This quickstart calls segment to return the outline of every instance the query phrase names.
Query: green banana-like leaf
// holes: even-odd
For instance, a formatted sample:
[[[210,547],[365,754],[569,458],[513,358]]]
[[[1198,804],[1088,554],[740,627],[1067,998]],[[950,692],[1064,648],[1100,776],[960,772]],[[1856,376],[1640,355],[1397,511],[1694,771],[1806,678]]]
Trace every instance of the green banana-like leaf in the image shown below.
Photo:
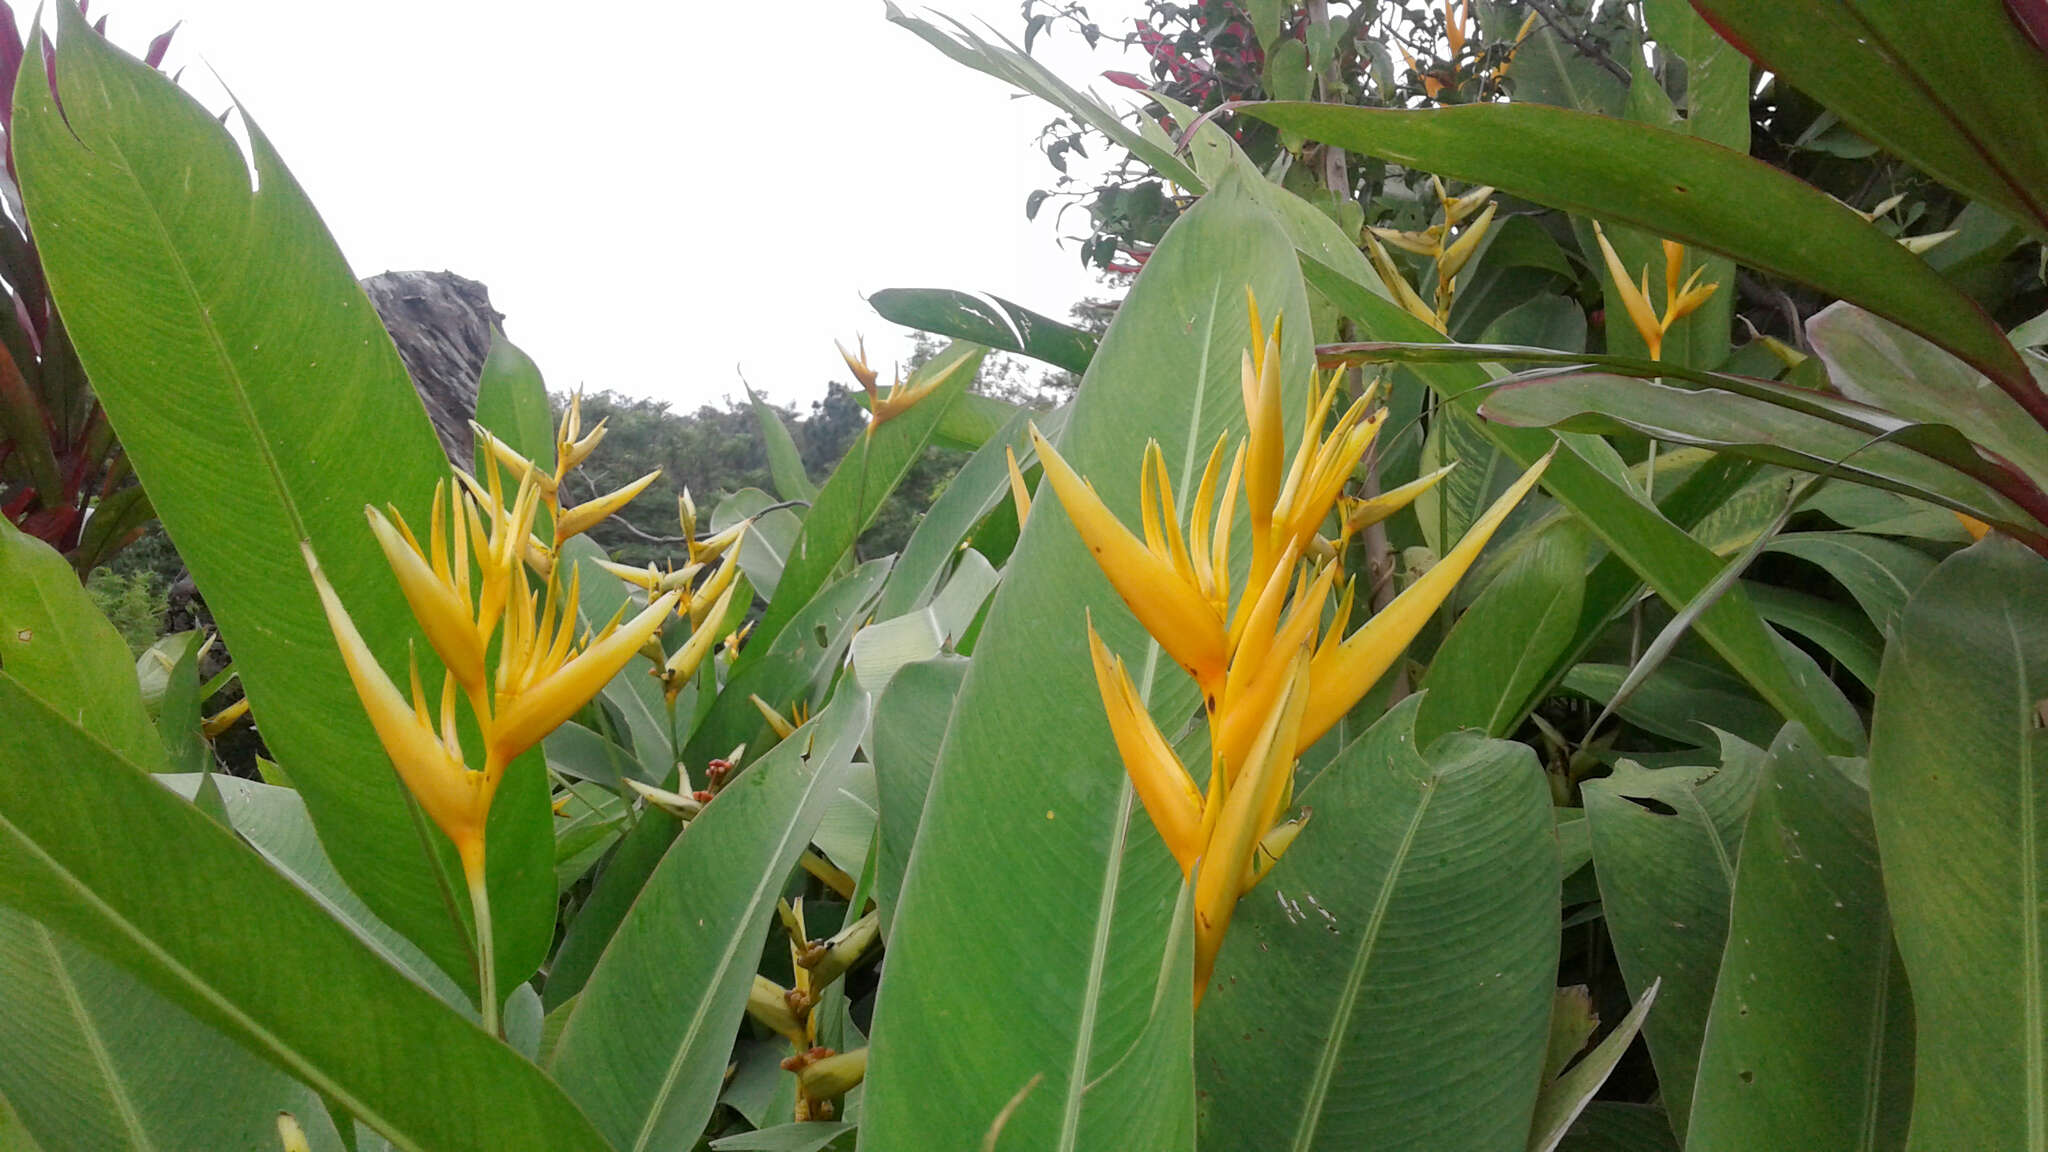
[[[1534,755],[1526,746],[1460,735],[1423,754],[1414,728],[1419,700],[1411,697],[1338,755],[1300,799],[1315,816],[1268,878],[1240,904],[1198,1021],[1203,1143],[1224,1149],[1519,1148],[1530,1126],[1546,1052],[1558,952],[1558,861],[1550,797]]]
[[[718,1096],[760,955],[760,943],[788,875],[843,781],[869,715],[865,696],[850,692],[725,787],[695,819],[655,869],[578,996],[549,1066],[566,1090],[621,1152],[691,1146],[701,1134]],[[647,813],[643,820],[671,820],[663,814]],[[675,1010],[649,1010],[652,1005],[673,1005]]]
[[[979,637],[905,876],[876,1015],[863,1118],[865,1140],[875,1149],[978,1147],[1000,1121],[1002,1146],[1073,1150],[1094,1146],[1184,1148],[1193,1141],[1192,1024],[1171,990],[1177,965],[1164,967],[1181,875],[1136,805],[1109,733],[1088,661],[1084,611],[1131,666],[1155,713],[1174,730],[1196,707],[1195,686],[1166,662],[1111,591],[1056,500],[1035,505]],[[1308,307],[1286,235],[1228,180],[1174,225],[1149,261],[1090,364],[1060,450],[1128,523],[1137,523],[1138,467],[1147,437],[1158,437],[1177,491],[1191,489],[1219,432],[1244,427],[1238,363],[1250,336],[1243,294],[1249,286],[1265,314],[1289,317],[1283,372],[1296,411],[1311,365],[1301,326]],[[987,988],[1012,986],[1020,970],[1031,974],[1033,1025],[1020,1030],[988,1001]],[[990,884],[1015,894],[1003,916],[986,915]],[[1151,1132],[1132,1132],[1133,1115],[1157,1123]]]
[[[24,69],[15,94],[12,148],[48,279],[82,363],[177,549],[205,594],[274,755],[303,794],[335,866],[373,909],[467,987],[476,986],[468,913],[452,848],[418,816],[370,727],[337,652],[298,548],[309,538],[365,639],[405,681],[401,657],[418,632],[362,514],[365,504],[395,503],[420,523],[447,463],[401,362],[331,238],[264,135],[252,123],[247,161],[224,127],[166,77],[112,48],[63,3],[56,66],[62,110],[37,69]],[[537,753],[515,762],[501,785],[487,833],[501,987],[512,987],[538,967],[552,938],[551,830],[544,771]]]
[[[1910,600],[1886,653],[1873,713],[1870,760],[1871,802],[1895,936],[1913,992],[1916,1027],[1913,1114],[1907,1149],[2020,1148],[2039,1142],[2048,1116],[2048,1018],[2048,938],[2038,894],[2048,890],[2048,854],[2039,831],[2048,812],[2048,743],[2039,714],[2048,679],[2048,561],[1993,535],[1945,560]]]
[[[0,678],[0,841],[0,902],[35,917],[136,976],[154,991],[275,1065],[411,1152],[438,1152],[455,1147],[603,1152],[607,1145],[559,1088],[532,1066],[386,962],[228,830],[163,787],[130,757],[110,748],[75,717],[26,692],[11,676]],[[432,1059],[393,1059],[393,1053],[432,1053]]]
[[[1529,701],[1575,634],[1585,590],[1586,543],[1582,530],[1567,522],[1543,533],[1497,575],[1446,636],[1419,685],[1425,694],[1415,723],[1418,742],[1425,748],[1441,735],[1464,727],[1496,737],[1510,736],[1526,716]]]
[[[1765,551],[1797,557],[1819,566],[1841,583],[1879,632],[1888,634],[1896,625],[1912,595],[1935,569],[1935,561],[1919,550],[1898,542],[1856,533],[1804,532],[1781,535],[1767,544]]]
[[[772,406],[760,398],[749,386],[746,391],[751,406],[760,427],[771,473],[778,494],[783,500],[813,502],[818,496],[817,486],[810,480],[799,451],[788,429]]]
[[[904,667],[876,701],[870,756],[875,765],[879,810],[875,895],[885,939],[891,934],[896,907],[939,755],[953,719],[955,706],[968,662],[958,657],[942,657]]]
[[[1020,411],[961,467],[921,519],[898,557],[877,607],[877,618],[887,620],[908,612],[929,600],[975,527],[1011,499],[1006,448],[1013,452],[1021,470],[1028,470],[1035,461],[1035,450],[1027,433],[1032,414]],[[1038,426],[1047,436],[1056,436],[1065,419],[1063,410],[1037,417]]]
[[[887,289],[875,293],[868,301],[884,319],[907,327],[1008,352],[1024,355],[1078,374],[1085,371],[1099,341],[1096,336],[994,296],[981,296],[950,289]]]
[[[1696,1152],[1716,1152],[1804,1146],[1885,1150],[1903,1149],[1912,1092],[1912,1002],[1892,938],[1863,761],[1827,759],[1798,726],[1787,726],[1770,747],[1743,839],[1729,930],[1700,1058],[1685,1147]]]
[[[2048,415],[2048,402],[2003,334],[1977,305],[1932,268],[1840,202],[1761,161],[1686,135],[1617,119],[1527,103],[1487,104],[1409,111],[1306,103],[1245,104],[1240,112],[1325,143],[1499,189],[1571,213],[1626,223],[1729,257],[1745,265],[1800,281],[1899,323],[1959,355],[2038,416]]]
[[[317,1096],[92,952],[26,916],[0,907],[0,1043],[11,1055],[0,1066],[0,1088],[15,1105],[20,1124],[47,1148],[142,1152],[171,1148],[260,1148],[274,1144],[278,1111],[291,1111],[320,1152],[338,1152],[343,1147]]]
[[[556,431],[544,382],[537,365],[493,325],[491,346],[479,378],[475,414],[476,423],[550,475],[556,464]],[[481,461],[475,474],[483,476]]]
[[[1604,912],[1627,987],[1639,997],[1654,982],[1661,982],[1657,1006],[1643,1026],[1673,1130],[1683,1143],[1701,1044],[1729,923],[1730,900],[1744,824],[1756,787],[1763,751],[1724,734],[1721,767],[1648,770],[1624,760],[1611,777],[1585,783],[1583,792]]]

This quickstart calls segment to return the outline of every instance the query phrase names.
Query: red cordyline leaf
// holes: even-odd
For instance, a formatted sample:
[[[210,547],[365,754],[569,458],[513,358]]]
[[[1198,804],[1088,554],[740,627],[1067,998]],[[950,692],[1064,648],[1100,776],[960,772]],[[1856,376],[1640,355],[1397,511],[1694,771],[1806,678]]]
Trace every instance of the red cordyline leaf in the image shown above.
[[[2008,13],[2038,49],[2048,55],[2048,0],[2005,0]]]
[[[1120,86],[1139,91],[1148,91],[1151,85],[1132,73],[1120,71],[1105,71],[1101,75],[1106,79]]]

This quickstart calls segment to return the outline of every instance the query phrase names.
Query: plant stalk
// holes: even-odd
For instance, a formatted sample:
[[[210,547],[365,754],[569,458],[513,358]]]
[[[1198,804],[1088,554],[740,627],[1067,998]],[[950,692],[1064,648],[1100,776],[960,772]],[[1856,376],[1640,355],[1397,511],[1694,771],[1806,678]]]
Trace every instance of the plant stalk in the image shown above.
[[[501,1036],[500,1007],[496,984],[493,927],[481,843],[474,853],[463,852],[464,865],[476,932],[480,998],[479,1009],[483,1028],[493,1036]]]

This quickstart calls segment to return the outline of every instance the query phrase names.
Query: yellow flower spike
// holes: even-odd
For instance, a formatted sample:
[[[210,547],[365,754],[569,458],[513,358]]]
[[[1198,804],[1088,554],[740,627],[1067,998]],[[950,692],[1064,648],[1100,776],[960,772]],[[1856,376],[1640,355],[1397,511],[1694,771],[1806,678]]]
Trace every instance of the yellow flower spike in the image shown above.
[[[1898,243],[1909,251],[1917,255],[1923,254],[1959,234],[1958,228],[1914,236],[1898,237]]]
[[[564,722],[603,688],[659,627],[681,594],[671,591],[662,595],[626,624],[606,630],[598,639],[504,704],[491,727],[490,744],[497,757],[508,762]],[[563,622],[564,636],[573,622],[573,616]]]
[[[1427,258],[1434,258],[1438,250],[1436,229],[1420,232],[1406,231],[1376,226],[1369,228],[1373,235],[1385,242],[1412,254]]]
[[[1242,890],[1246,895],[1266,877],[1307,825],[1309,817],[1305,814],[1300,818],[1280,823],[1267,832],[1256,847],[1252,863],[1247,870]]]
[[[1226,660],[1226,630],[1221,613],[1196,588],[1180,579],[1172,564],[1157,557],[1110,512],[1093,489],[1073,469],[1033,425],[1031,433],[1047,481],[1105,576],[1138,620],[1180,666],[1188,670],[1211,700],[1221,689]]]
[[[663,677],[667,683],[666,694],[671,701],[680,692],[682,685],[693,677],[704,659],[712,650],[718,639],[717,630],[709,625],[723,618],[730,604],[734,590],[729,585],[720,595],[707,614],[707,625],[697,627],[683,646],[663,664]]]
[[[628,584],[653,594],[679,589],[688,588],[702,570],[703,565],[691,563],[678,570],[662,570],[651,564],[641,567],[617,564],[609,561],[597,560],[596,565]]]
[[[276,1127],[281,1147],[284,1152],[310,1152],[311,1146],[303,1129],[291,1112],[281,1111],[276,1115]]]
[[[697,510],[686,486],[678,497],[678,515],[682,534],[686,540],[693,543],[692,558],[694,559],[694,543],[697,531]]]
[[[1256,848],[1273,821],[1265,814],[1279,810],[1288,786],[1308,695],[1309,655],[1305,647],[1293,653],[1280,702],[1265,718],[1245,767],[1216,819],[1194,878],[1195,951],[1194,966],[1195,1005],[1198,1009]]]
[[[1131,682],[1122,660],[1110,653],[1089,621],[1087,627],[1090,650],[1098,687],[1122,762],[1138,797],[1185,876],[1191,873],[1201,852],[1200,835],[1204,799],[1183,765],[1164,739]]]
[[[1376,237],[1368,233],[1366,237],[1369,257],[1387,290],[1402,308],[1434,329],[1442,332],[1442,326],[1434,308],[1415,291]]]
[[[1156,440],[1148,442],[1145,463],[1149,470],[1149,487],[1158,500],[1158,511],[1164,527],[1163,542],[1155,536],[1153,523],[1149,515],[1151,508],[1149,500],[1142,494],[1148,484],[1141,480],[1141,502],[1147,510],[1146,525],[1148,544],[1156,554],[1171,562],[1179,578],[1193,587],[1200,587],[1188,546],[1180,528],[1176,502],[1165,460]]]
[[[812,1100],[838,1099],[863,1082],[868,1062],[868,1047],[863,1047],[850,1052],[834,1054],[805,1064],[797,1074],[803,1095]]]
[[[377,662],[326,577],[309,543],[302,542],[301,550],[348,673],[379,740],[405,786],[419,802],[423,810],[457,847],[467,873],[481,875],[484,822],[497,781],[468,770],[458,749],[451,749],[424,713],[424,699],[408,701]],[[417,684],[417,663],[412,670]]]
[[[1469,8],[1463,0],[1459,0],[1458,10],[1454,15],[1453,8],[1453,0],[1445,0],[1444,8],[1446,21],[1446,32],[1451,58],[1455,63],[1462,54],[1466,38],[1465,22],[1469,15]]]
[[[1246,765],[1253,763],[1253,746],[1266,719],[1278,704],[1288,684],[1289,668],[1282,658],[1297,649],[1317,650],[1313,642],[1339,568],[1326,564],[1306,593],[1296,596],[1284,623],[1269,635],[1269,658],[1260,662],[1249,675],[1226,692],[1226,704],[1219,723],[1212,728],[1214,742],[1235,786]]]
[[[580,406],[581,394],[580,390],[571,393],[558,426],[556,439],[558,449],[576,440],[581,435],[581,421]]]
[[[562,512],[557,521],[555,533],[557,545],[593,528],[632,501],[661,475],[661,470],[657,469],[614,491]]]
[[[1439,263],[1439,276],[1447,280],[1455,278],[1469,260],[1487,233],[1496,213],[1497,203],[1488,203],[1485,209],[1444,253]]]
[[[208,739],[216,738],[232,728],[249,714],[250,706],[248,698],[244,696],[205,720],[202,725],[202,733]]]
[[[563,475],[577,467],[589,457],[607,434],[608,417],[598,422],[589,433],[573,441],[558,445],[558,473]]]
[[[787,995],[788,991],[768,978],[757,974],[750,989],[746,1007],[747,1014],[768,1028],[796,1044],[805,1044],[807,1037],[805,1027],[792,1010]]]
[[[725,603],[740,571],[737,561],[737,551],[729,555],[705,582],[690,597],[687,603],[687,612],[693,627],[701,627],[706,621],[721,618],[724,607],[714,609],[712,605]]]
[[[1196,491],[1189,518],[1187,545],[1189,559],[1196,585],[1219,611],[1228,611],[1228,582],[1227,555],[1221,565],[1217,563],[1215,542],[1218,537],[1227,537],[1230,529],[1227,513],[1218,530],[1212,527],[1212,513],[1216,496],[1215,485],[1220,472],[1227,436],[1219,435]]]
[[[1666,329],[1704,305],[1717,291],[1719,283],[1698,284],[1706,271],[1703,264],[1693,272],[1675,297],[1667,297],[1667,307],[1663,322]]]
[[[1274,562],[1272,516],[1283,480],[1285,434],[1281,398],[1280,340],[1285,317],[1275,317],[1271,335],[1254,330],[1253,345],[1261,350],[1256,357],[1247,357],[1243,368],[1248,434],[1244,486],[1251,521],[1253,552],[1248,587],[1261,587]]]
[[[835,341],[835,346],[850,370],[864,389],[868,392],[872,402],[878,397],[877,386],[879,374],[866,363],[864,338],[857,338],[858,353],[851,353]]]
[[[778,710],[757,695],[750,695],[749,700],[768,723],[772,731],[778,739],[786,739],[793,734],[801,724],[784,717]]]
[[[1485,207],[1498,190],[1492,186],[1479,186],[1445,202],[1444,209],[1448,222],[1454,225],[1462,221],[1480,208]]]
[[[1659,359],[1664,328],[1654,312],[1647,295],[1647,281],[1640,285],[1629,275],[1618,254],[1606,237],[1600,224],[1595,222],[1594,230],[1607,269],[1630,320],[1649,348],[1651,359]]]
[[[1005,453],[1011,493],[1020,529],[1025,523],[1028,516],[1031,498],[1029,489],[1020,470],[1013,449],[1006,445]]]
[[[1955,515],[1973,541],[1981,541],[1990,531],[1990,525],[1976,518],[1956,511]]]
[[[1667,312],[1673,307],[1673,302],[1680,294],[1680,284],[1685,258],[1685,245],[1667,238],[1660,241],[1665,263],[1665,297]],[[1696,270],[1695,279],[1700,274]]]
[[[1231,624],[1229,635],[1230,667],[1225,679],[1224,695],[1217,704],[1227,703],[1256,674],[1271,645],[1271,638],[1279,625],[1300,550],[1290,542],[1262,587],[1255,590],[1248,587],[1249,603],[1241,602]]]
[[[692,559],[701,562],[708,562],[721,556],[745,534],[752,522],[750,518],[735,523],[700,541],[692,539],[690,548]]]
[[[467,689],[480,691],[485,681],[485,635],[481,635],[467,600],[466,587],[459,594],[451,580],[437,575],[434,569],[446,564],[429,565],[399,517],[398,527],[375,508],[366,506],[365,512],[371,528],[411,610],[436,653]],[[441,489],[437,484],[434,517],[438,526]],[[391,516],[398,517],[395,507]]]
[[[1456,467],[1454,463],[1377,496],[1359,499],[1346,499],[1341,503],[1344,520],[1343,536],[1353,535],[1394,515],[1436,484]]]
[[[1368,620],[1357,632],[1335,644],[1326,643],[1316,653],[1312,675],[1313,685],[1300,733],[1303,750],[1339,721],[1395,662],[1474,561],[1485,544],[1542,475],[1552,456],[1548,453],[1502,494],[1447,555],[1402,592],[1388,607]]]
[[[543,473],[528,459],[472,419],[470,423],[473,432],[485,448],[488,455],[508,472],[522,480],[531,475],[546,497],[552,498],[556,490],[556,480],[554,476]]]

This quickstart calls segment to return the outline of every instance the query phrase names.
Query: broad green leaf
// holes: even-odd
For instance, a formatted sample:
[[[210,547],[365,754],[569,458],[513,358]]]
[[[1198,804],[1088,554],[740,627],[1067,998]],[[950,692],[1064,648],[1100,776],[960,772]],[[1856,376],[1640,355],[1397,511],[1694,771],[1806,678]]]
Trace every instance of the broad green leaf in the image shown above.
[[[0,518],[0,675],[56,711],[82,718],[105,745],[155,772],[167,769],[166,753],[149,721],[126,644],[85,593],[74,570],[58,552]],[[188,634],[182,649],[188,654],[196,645],[196,634]]]
[[[1098,343],[1097,337],[997,297],[972,294],[948,289],[887,289],[875,293],[867,300],[884,319],[915,329],[1037,359],[1077,374],[1084,373]]]
[[[711,757],[725,757],[744,744],[751,749],[750,758],[757,758],[773,743],[768,726],[749,699],[754,694],[783,709],[794,700],[812,701],[816,689],[837,670],[853,633],[866,617],[888,571],[887,561],[870,561],[825,588],[758,659],[734,671],[684,747],[677,762],[698,780]],[[674,820],[641,820],[628,832],[601,872],[597,884],[568,926],[549,971],[543,999],[552,1011],[580,989],[646,881],[679,832]],[[676,785],[676,775],[665,776],[664,786]]]
[[[1509,737],[1526,716],[1525,702],[1536,692],[1576,631],[1585,588],[1585,539],[1577,526],[1565,523],[1543,533],[1497,576],[1445,637],[1419,686],[1425,694],[1415,723],[1418,743],[1426,747],[1439,736],[1460,728],[1473,728],[1493,737]]]
[[[1894,541],[1853,533],[1810,532],[1781,535],[1769,543],[1765,550],[1804,559],[1824,569],[1844,586],[1880,633],[1889,634],[1913,593],[1935,569],[1935,561],[1922,552]]]
[[[549,1079],[384,961],[228,831],[156,783],[139,764],[109,748],[74,718],[25,693],[10,677],[0,679],[0,818],[0,902],[37,918],[130,972],[163,996],[258,1054],[410,1151],[435,1152],[454,1147],[540,1150],[605,1149],[599,1134]]]
[[[1018,413],[1025,410],[1019,405],[993,397],[970,393],[961,397],[947,409],[932,434],[932,444],[965,452],[974,452],[995,435]],[[856,402],[864,402],[864,397],[856,396]]]
[[[1864,614],[1853,607],[1817,596],[1750,580],[1744,584],[1745,592],[1763,618],[1779,628],[1797,633],[1818,645],[1868,688],[1875,689],[1884,643]]]
[[[1411,696],[1340,754],[1300,799],[1315,817],[1272,873],[1239,907],[1198,1019],[1204,1144],[1248,1149],[1519,1148],[1529,1128],[1544,1061],[1557,967],[1558,858],[1549,794],[1532,751],[1521,745],[1459,735],[1422,754],[1415,731],[1416,701]]]
[[[556,466],[556,431],[545,386],[537,365],[493,325],[492,342],[478,382],[475,419],[478,424],[542,470],[551,474]]]
[[[709,1143],[713,1152],[819,1152],[824,1149],[841,1146],[850,1149],[853,1143],[847,1135],[857,1130],[855,1125],[846,1123],[807,1122],[788,1124],[720,1138]]]
[[[1567,1134],[1577,1130],[1595,1092],[1603,1085],[1639,1033],[1645,1018],[1653,1007],[1661,984],[1653,980],[1638,998],[1629,1013],[1611,1029],[1603,1040],[1559,1077],[1544,1085],[1537,1099],[1527,1147],[1528,1152],[1550,1152],[1558,1147],[1574,1147]],[[1655,1130],[1669,1143],[1670,1130],[1661,1111],[1655,1117]]]
[[[2039,710],[2048,693],[2048,561],[1994,535],[1944,561],[1912,598],[1887,649],[1873,717],[1870,768],[1873,816],[1896,939],[1913,992],[1916,1032],[1913,1116],[1908,1149],[2039,1148],[2048,1137],[2048,948],[2039,894],[2048,888],[2048,853],[2039,830],[2048,814],[2048,750]]]
[[[772,406],[766,403],[748,385],[746,392],[760,428],[771,472],[778,494],[785,500],[816,501],[818,490],[809,478],[800,453],[788,429]]]
[[[1588,782],[1582,787],[1605,917],[1626,985],[1637,997],[1654,982],[1662,982],[1656,1006],[1643,1027],[1674,1133],[1684,1139],[1700,1049],[1729,922],[1731,894],[1744,821],[1756,787],[1762,751],[1725,735],[1722,767],[1646,770],[1624,759],[1611,777]]]
[[[1700,1058],[1686,1146],[1694,1152],[1748,1152],[1757,1148],[1902,1149],[1911,1108],[1912,1002],[1893,943],[1862,761],[1829,761],[1797,726],[1788,726],[1771,745],[1743,839],[1728,935]]]
[[[263,133],[251,123],[249,158],[207,110],[159,73],[111,48],[67,5],[59,5],[61,113],[35,68],[16,89],[12,147],[47,275],[83,367],[232,652],[269,748],[303,794],[336,867],[377,913],[468,987],[475,981],[467,908],[451,846],[418,817],[370,728],[336,650],[298,548],[309,539],[367,642],[405,682],[401,659],[417,629],[361,512],[392,501],[421,524],[436,480],[448,478],[448,466],[402,363],[333,241]],[[489,873],[502,987],[518,983],[543,960],[554,922],[545,772],[537,755],[517,760],[501,785],[489,826]]]
[[[0,1090],[14,1103],[22,1125],[48,1148],[146,1152],[170,1148],[254,1148],[274,1145],[276,1112],[293,1111],[323,1152],[341,1147],[316,1095],[221,1036],[120,969],[26,916],[0,907],[0,1047],[10,1054],[0,1065]]]
[[[1895,439],[1888,440],[1754,397],[1710,389],[1680,388],[1646,380],[1592,373],[1544,376],[1494,389],[1480,408],[1487,418],[1522,427],[1543,426],[1582,432],[1636,431],[1666,442],[1729,450],[1770,463],[1831,475],[1930,500],[2000,523],[2030,524],[2030,515],[1979,480]],[[1988,474],[1990,465],[1969,464]]]
[[[777,506],[780,502],[759,488],[742,488],[721,500],[711,516],[710,527],[715,534],[746,518],[751,523],[739,546],[738,563],[757,596],[764,600],[772,600],[791,550],[801,530],[801,518],[796,510]]]
[[[1180,873],[1135,804],[1100,705],[1087,655],[1083,610],[1130,665],[1154,712],[1176,728],[1197,706],[1194,685],[1162,659],[1100,575],[1057,501],[1041,498],[1033,510],[983,627],[936,773],[895,916],[888,967],[877,1005],[863,1123],[865,1144],[882,1150],[979,1146],[1002,1113],[1004,1146],[1068,1150],[1097,1146],[1112,1131],[1118,1147],[1178,1147],[1184,1118],[1165,1114],[1149,1136],[1118,1123],[1161,1092],[1143,1081],[1177,1084],[1190,1074],[1191,1039],[1184,1022],[1159,1039],[1139,1044],[1153,1020]],[[1217,434],[1243,425],[1239,362],[1249,337],[1244,293],[1250,288],[1265,314],[1290,317],[1282,377],[1298,390],[1309,374],[1305,297],[1286,236],[1229,178],[1168,231],[1108,331],[1078,395],[1060,450],[1128,523],[1137,523],[1138,467],[1147,437],[1158,437],[1176,490],[1191,493]],[[1019,971],[1032,972],[1032,1026],[1021,1030],[988,1008],[986,988],[1012,985]],[[987,892],[1013,893],[1004,916],[987,915]],[[1114,1066],[1119,1077],[1090,1090]]]
[[[202,773],[211,770],[214,765],[213,757],[201,734],[201,688],[197,663],[199,644],[187,644],[167,674],[156,717],[157,731],[163,745],[168,771]]]
[[[1975,442],[2018,464],[2039,484],[2048,485],[2048,434],[2010,397],[1993,387],[1980,373],[1925,340],[1853,305],[1837,302],[1806,321],[1808,343],[1826,366],[1830,383],[1848,398],[1877,406],[1910,420],[1953,426]],[[2038,357],[2024,356],[2038,377],[2044,374]]]
[[[380,921],[345,884],[324,853],[301,798],[295,791],[216,773],[206,780],[216,791],[229,826],[276,871],[298,887],[381,958],[435,994],[443,1002],[470,1019],[476,1019],[475,1004],[411,942]],[[158,781],[181,797],[192,800],[202,785],[199,775],[163,775]]]
[[[1926,264],[1840,202],[1761,161],[1685,135],[1616,119],[1520,102],[1410,111],[1314,104],[1251,104],[1240,111],[1321,142],[1463,180],[1483,183],[1550,207],[1636,226],[1726,256],[1744,265],[1798,280],[1835,297],[1850,300],[1933,340],[1978,368],[2018,400],[2027,392],[2040,399],[2029,410],[2048,414],[2048,396],[2041,395],[2015,350],[1978,306]]]
[[[1580,1116],[1564,1139],[1557,1146],[1559,1152],[1678,1152],[1679,1146],[1674,1140],[1666,1113],[1660,1108],[1650,1105],[1595,1101]]]
[[[1014,452],[1020,469],[1030,469],[1036,457],[1026,428],[1034,415],[1021,410],[994,436],[988,439],[959,470],[920,520],[898,558],[876,609],[878,618],[887,620],[919,606],[934,594],[960,546],[981,521],[1010,498],[1006,448]],[[1065,419],[1062,410],[1036,417],[1040,430],[1049,436],[1058,436]]]
[[[649,878],[582,989],[550,1061],[553,1074],[617,1148],[634,1152],[691,1146],[701,1132],[717,1099],[760,953],[760,944],[791,868],[813,834],[848,766],[869,714],[865,698],[848,692],[819,717],[739,775],[694,819]],[[649,813],[642,820],[669,820]]]
[[[869,428],[849,449],[817,495],[787,558],[775,595],[757,625],[751,645],[743,651],[740,667],[745,669],[753,652],[765,650],[829,579],[908,470],[920,458],[937,425],[949,407],[964,394],[986,352],[984,348],[955,343],[912,372],[897,388],[911,389],[928,386],[934,389],[905,411]]]
[[[1601,468],[1594,445],[1611,454],[1613,450],[1596,437],[1587,442],[1533,430],[1507,428],[1487,421],[1482,427],[1523,467],[1531,465],[1557,443],[1565,445],[1544,475],[1543,488],[1572,510],[1621,561],[1670,604],[1683,608],[1719,574],[1721,559],[1633,492],[1624,477],[1620,482]],[[1782,716],[1800,721],[1841,754],[1857,750],[1863,733],[1840,726],[1840,694],[1806,661],[1788,660],[1783,644],[1739,594],[1722,596],[1695,621],[1695,631]],[[1362,333],[1372,338],[1418,342],[1442,339],[1424,324],[1383,299],[1310,263],[1302,266],[1311,283],[1360,324]],[[1418,365],[1416,369],[1442,401],[1469,404],[1491,374],[1476,364]],[[1595,617],[1600,624],[1632,598],[1634,582],[1624,570],[1603,565],[1590,576],[1583,617]],[[1730,473],[1720,470],[1706,474],[1698,490],[1711,494]]]
[[[1792,0],[1693,0],[1700,13],[1764,67],[1836,113],[1863,135],[1944,183],[2043,227],[2048,219],[2048,64],[1997,0],[1958,0],[1934,5],[1905,0]]]
[[[1772,711],[1755,698],[1743,683],[1712,665],[1670,658],[1660,663],[1614,711],[1643,730],[1684,744],[1701,745],[1711,742],[1710,726],[1739,736],[1752,743],[1766,742],[1781,725]],[[1561,686],[1605,705],[1613,699],[1630,672],[1630,666],[1583,662],[1566,675]]]
[[[958,657],[943,657],[903,668],[877,700],[869,754],[875,764],[879,809],[875,895],[885,938],[889,938],[905,872],[925,806],[932,775],[954,715],[954,708],[968,664]]]

